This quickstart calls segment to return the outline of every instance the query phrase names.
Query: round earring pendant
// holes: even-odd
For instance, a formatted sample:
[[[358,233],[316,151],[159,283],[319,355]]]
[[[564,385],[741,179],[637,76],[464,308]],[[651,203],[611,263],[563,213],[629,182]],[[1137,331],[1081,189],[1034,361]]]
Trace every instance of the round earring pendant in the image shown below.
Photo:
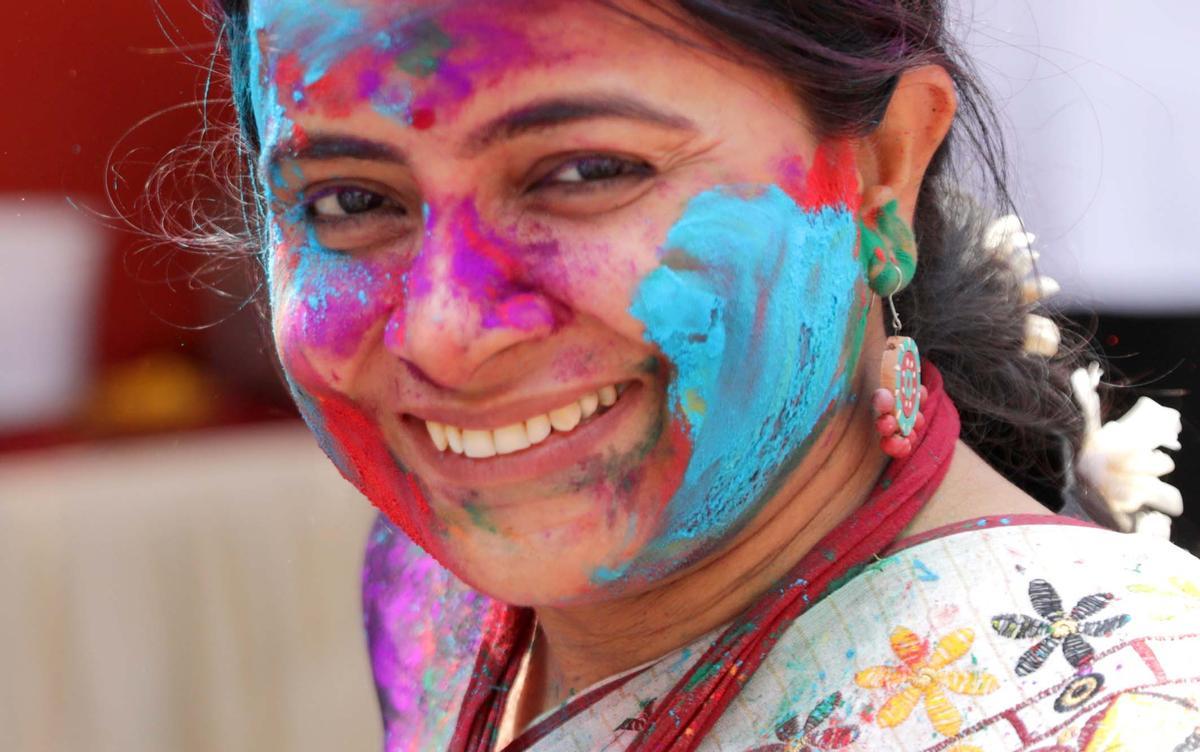
[[[919,352],[915,341],[908,337],[893,336],[888,338],[881,365],[880,380],[881,387],[891,391],[894,399],[892,414],[896,421],[898,435],[906,437],[912,433],[917,423],[921,405],[921,369]]]

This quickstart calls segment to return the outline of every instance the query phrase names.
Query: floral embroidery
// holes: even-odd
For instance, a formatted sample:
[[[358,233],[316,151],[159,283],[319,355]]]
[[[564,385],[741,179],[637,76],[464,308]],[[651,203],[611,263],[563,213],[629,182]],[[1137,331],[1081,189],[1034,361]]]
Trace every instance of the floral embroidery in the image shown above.
[[[1064,612],[1059,594],[1051,584],[1036,578],[1029,583],[1029,598],[1032,606],[1042,619],[1020,614],[1000,614],[992,618],[992,627],[999,635],[1012,639],[1043,638],[1023,654],[1018,660],[1015,671],[1018,676],[1025,676],[1039,669],[1061,643],[1064,658],[1075,668],[1090,662],[1094,653],[1092,645],[1080,636],[1106,637],[1130,621],[1130,616],[1126,614],[1089,622],[1081,621],[1103,610],[1114,597],[1113,593],[1097,593],[1085,596],[1078,601],[1069,614]]]
[[[845,748],[854,742],[859,736],[858,727],[833,724],[817,733],[817,729],[843,704],[841,692],[834,692],[819,703],[809,714],[801,729],[797,716],[791,716],[776,727],[776,736],[782,742],[755,748],[749,752],[815,752],[819,750],[836,750]]]
[[[977,696],[991,693],[999,687],[998,679],[986,672],[953,670],[944,668],[966,655],[973,642],[974,632],[970,629],[959,629],[941,638],[931,652],[929,643],[902,625],[893,631],[890,638],[892,650],[902,663],[898,666],[888,665],[870,667],[855,674],[855,683],[866,689],[902,689],[888,699],[875,715],[880,727],[894,727],[904,722],[923,697],[927,716],[937,732],[948,737],[958,733],[962,724],[962,715],[946,696],[945,689],[957,694]]]

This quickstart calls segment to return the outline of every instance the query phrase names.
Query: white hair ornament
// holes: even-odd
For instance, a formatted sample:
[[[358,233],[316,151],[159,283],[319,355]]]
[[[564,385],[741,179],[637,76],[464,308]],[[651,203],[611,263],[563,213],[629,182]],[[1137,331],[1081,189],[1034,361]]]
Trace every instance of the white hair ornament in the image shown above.
[[[1021,280],[1024,302],[1031,303],[1043,300],[1059,292],[1060,286],[1054,279],[1036,273],[1034,263],[1039,257],[1039,253],[1031,248],[1035,235],[1027,231],[1016,215],[1007,215],[992,222],[987,229],[983,241],[984,250],[1006,262],[1012,269],[1017,278]],[[1035,314],[1026,316],[1024,349],[1027,354],[1050,358],[1057,354],[1061,340],[1061,334],[1057,325],[1049,318]]]
[[[1146,533],[1165,538],[1169,537],[1170,517],[1180,515],[1183,510],[1182,496],[1178,489],[1160,479],[1175,468],[1174,462],[1161,448],[1180,450],[1181,417],[1179,411],[1161,405],[1147,397],[1142,397],[1120,418],[1102,424],[1099,397],[1097,391],[1101,376],[1100,365],[1093,363],[1086,368],[1078,368],[1071,376],[1072,390],[1085,418],[1085,429],[1082,447],[1075,460],[1075,473],[1098,491],[1101,498],[1085,497],[1079,500],[1094,517],[1110,523],[1122,532]]]

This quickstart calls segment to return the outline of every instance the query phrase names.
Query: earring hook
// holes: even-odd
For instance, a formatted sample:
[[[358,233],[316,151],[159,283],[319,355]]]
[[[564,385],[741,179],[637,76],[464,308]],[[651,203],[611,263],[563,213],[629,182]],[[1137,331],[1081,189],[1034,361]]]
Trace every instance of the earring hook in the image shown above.
[[[897,272],[895,289],[890,292],[887,297],[888,304],[891,310],[893,327],[895,332],[898,333],[902,330],[902,323],[894,303],[893,297],[903,288],[902,274],[898,264],[892,263]]]

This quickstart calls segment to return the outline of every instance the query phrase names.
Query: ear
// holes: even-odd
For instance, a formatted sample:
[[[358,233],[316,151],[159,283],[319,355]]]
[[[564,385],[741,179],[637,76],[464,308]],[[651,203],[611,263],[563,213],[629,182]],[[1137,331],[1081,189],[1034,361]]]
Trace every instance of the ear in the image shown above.
[[[943,67],[935,65],[927,65],[906,71],[899,79],[882,122],[875,131],[863,138],[859,144],[859,161],[865,208],[881,203],[877,196],[880,191],[898,199],[898,215],[911,224],[919,191],[929,164],[950,129],[957,107],[957,97],[952,79]]]

